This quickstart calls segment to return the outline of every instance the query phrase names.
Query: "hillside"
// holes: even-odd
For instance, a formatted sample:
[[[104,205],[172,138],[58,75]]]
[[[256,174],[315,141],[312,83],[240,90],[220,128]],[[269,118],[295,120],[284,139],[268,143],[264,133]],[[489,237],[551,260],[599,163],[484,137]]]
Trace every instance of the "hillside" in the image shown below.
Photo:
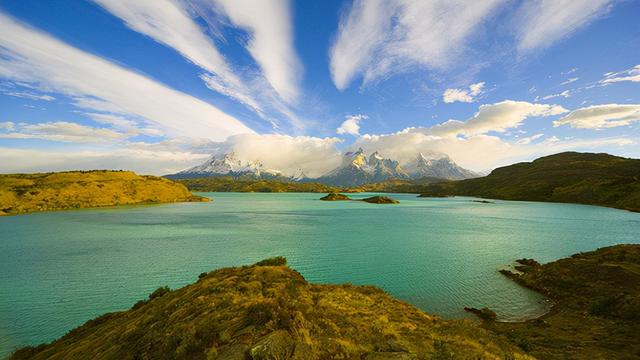
[[[206,192],[304,192],[321,193],[337,191],[334,187],[316,183],[288,182],[274,180],[244,179],[229,177],[204,177],[202,178],[180,179],[176,181],[184,185],[191,191]]]
[[[428,315],[414,307],[394,299],[379,289],[371,286],[335,285],[320,285],[308,283],[298,272],[287,267],[285,258],[274,258],[249,266],[222,269],[201,274],[197,282],[177,290],[160,288],[151,294],[148,300],[138,302],[131,310],[107,314],[90,321],[50,344],[24,348],[13,354],[11,360],[80,358],[93,359],[374,359],[530,359],[503,338],[481,328],[470,321],[447,321]]]
[[[486,177],[458,181],[444,182],[428,186],[420,196],[435,196],[458,195],[511,200],[577,203],[606,206],[640,212],[640,159],[630,159],[604,154],[566,152],[541,158],[529,163],[520,163],[496,169]]]
[[[122,205],[160,203],[194,201],[208,201],[208,199],[192,194],[182,185],[160,177],[150,176],[142,176],[126,171],[73,171],[69,172],[28,174],[18,174],[0,175],[0,215],[12,215],[32,212]]]
[[[521,323],[484,323],[488,329],[505,335],[530,354],[541,359],[640,359],[640,245],[618,245],[580,254],[543,265],[529,259],[521,259],[517,267],[518,273],[503,270],[502,273],[524,286],[540,292],[554,301],[554,306],[550,313],[541,318]]]

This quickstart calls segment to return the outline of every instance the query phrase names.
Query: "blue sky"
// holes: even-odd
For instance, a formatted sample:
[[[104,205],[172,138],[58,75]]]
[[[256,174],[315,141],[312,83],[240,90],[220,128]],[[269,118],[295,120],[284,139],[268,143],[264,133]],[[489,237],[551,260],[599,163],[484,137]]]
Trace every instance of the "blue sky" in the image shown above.
[[[340,163],[340,153],[358,146],[407,163],[421,152],[445,153],[465,167],[479,171],[566,150],[607,152],[628,157],[640,157],[640,2],[596,0],[519,1],[400,1],[116,0],[76,1],[3,0],[0,6],[0,173],[102,168],[121,168],[160,175],[192,166],[214,154],[232,151],[244,161],[256,161],[285,172],[303,171],[318,176]]]

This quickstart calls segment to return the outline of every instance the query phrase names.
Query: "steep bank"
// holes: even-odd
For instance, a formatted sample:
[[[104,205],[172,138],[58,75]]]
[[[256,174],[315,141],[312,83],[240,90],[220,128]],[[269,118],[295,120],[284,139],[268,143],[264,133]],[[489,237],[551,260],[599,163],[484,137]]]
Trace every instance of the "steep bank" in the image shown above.
[[[427,314],[412,306],[394,299],[379,289],[370,286],[336,285],[318,285],[309,283],[297,272],[287,267],[285,258],[274,258],[249,266],[221,269],[201,274],[197,282],[175,291],[160,288],[150,295],[149,300],[138,302],[131,310],[108,314],[90,321],[50,344],[18,350],[10,359],[52,359],[75,358],[98,359],[393,359],[525,359],[529,358],[501,337],[482,329],[470,321],[446,321]]]
[[[519,323],[499,323],[486,322],[485,327],[499,334],[505,335],[529,354],[541,359],[640,359],[640,245],[617,245],[590,252],[577,254],[567,258],[541,265],[530,259],[522,259],[518,261],[517,272],[503,271],[501,272],[523,286],[538,291],[553,300],[554,306],[550,312],[541,318]]]
[[[458,181],[444,182],[427,186],[421,195],[426,197],[456,195],[512,200],[575,203],[605,206],[634,211],[640,211],[640,159],[630,159],[604,154],[568,152],[540,158],[530,163],[520,163],[495,169],[486,177]]]
[[[71,171],[69,172],[29,174],[18,174],[0,175],[0,215],[12,215],[33,212],[124,205],[200,201],[208,201],[208,199],[191,194],[185,186],[160,177],[150,176],[141,176],[129,171]]]

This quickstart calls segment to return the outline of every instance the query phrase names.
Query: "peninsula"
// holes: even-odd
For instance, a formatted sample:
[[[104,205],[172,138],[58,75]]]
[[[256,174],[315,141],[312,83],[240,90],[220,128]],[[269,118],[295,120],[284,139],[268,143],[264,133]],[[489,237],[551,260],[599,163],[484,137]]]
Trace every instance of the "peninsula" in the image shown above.
[[[33,212],[126,205],[167,203],[176,202],[195,202],[208,201],[210,199],[192,194],[185,186],[161,177],[151,176],[141,176],[129,171],[118,171],[96,170],[94,171],[74,171],[53,173],[19,174],[0,175],[0,215],[13,215]]]

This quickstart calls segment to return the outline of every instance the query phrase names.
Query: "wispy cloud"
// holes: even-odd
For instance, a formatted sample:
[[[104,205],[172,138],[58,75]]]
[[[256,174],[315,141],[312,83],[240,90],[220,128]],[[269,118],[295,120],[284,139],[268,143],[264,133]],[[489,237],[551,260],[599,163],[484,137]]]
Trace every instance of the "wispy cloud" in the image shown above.
[[[273,0],[269,1],[253,0],[191,0],[195,3],[209,2],[214,4],[235,25],[247,31],[250,35],[246,48],[260,67],[269,83],[280,96],[284,100],[289,103],[295,102],[299,95],[299,82],[302,70],[302,66],[293,47],[293,35],[292,20],[290,12],[290,4],[288,0]]]
[[[571,112],[566,116],[554,122],[554,127],[568,125],[573,128],[590,129],[600,129],[611,128],[630,125],[635,122],[640,122],[640,104],[605,104],[601,105],[596,105],[578,109]]]
[[[260,110],[259,104],[248,94],[249,91],[243,82],[235,73],[224,57],[218,50],[213,42],[190,16],[182,4],[172,0],[93,0],[109,12],[123,20],[128,27],[149,37],[158,42],[174,49],[187,59],[208,73],[202,77],[213,90],[230,97],[256,110]]]
[[[569,90],[565,90],[559,93],[551,94],[540,97],[538,95],[535,99],[535,101],[544,100],[549,100],[555,98],[564,97],[562,98],[567,98],[571,96],[571,91]]]
[[[5,132],[0,132],[0,139],[37,139],[61,142],[86,143],[108,143],[128,138],[130,135],[109,129],[92,127],[70,122],[60,121],[55,122],[50,122],[34,124],[28,124],[22,123],[14,125]]]
[[[462,0],[412,1],[392,0],[386,1],[376,0],[368,1],[356,0],[351,7],[342,17],[336,38],[330,50],[330,65],[333,81],[338,89],[345,89],[357,75],[362,73],[365,83],[376,80],[394,72],[406,70],[416,65],[440,69],[447,68],[453,60],[454,56],[460,54],[467,38],[472,34],[474,29],[486,19],[503,1],[499,0],[482,0],[470,2]]]
[[[348,134],[356,136],[360,135],[359,131],[360,127],[359,123],[363,120],[367,119],[368,117],[362,114],[358,114],[356,115],[352,115],[348,116],[342,124],[337,128],[336,133],[341,135]]]
[[[14,97],[27,99],[31,100],[52,101],[56,98],[50,95],[37,94],[29,92],[11,91],[3,91],[2,94]]]
[[[535,49],[545,48],[566,37],[595,20],[607,12],[614,0],[534,0],[523,3],[516,16],[518,33],[518,49],[522,52],[528,52]]]
[[[571,78],[570,78],[562,82],[561,85],[565,85],[570,84],[580,79],[578,78],[580,77],[573,77]]]
[[[117,109],[121,112],[144,119],[161,127],[164,132],[171,136],[182,135],[196,137],[206,137],[221,140],[233,134],[254,132],[240,121],[205,102],[186,94],[177,91],[131,70],[68,45],[54,37],[25,25],[0,12],[0,77],[30,83],[45,91],[58,92],[73,98],[88,105],[92,102],[104,108]]]
[[[462,102],[469,103],[475,101],[477,96],[481,94],[485,84],[484,82],[475,83],[470,85],[468,91],[467,89],[449,88],[444,91],[443,96],[443,101],[446,103]]]
[[[640,82],[640,64],[630,69],[619,72],[612,72],[605,74],[605,77],[600,82],[604,84],[610,83],[623,82],[629,81],[630,82]]]

